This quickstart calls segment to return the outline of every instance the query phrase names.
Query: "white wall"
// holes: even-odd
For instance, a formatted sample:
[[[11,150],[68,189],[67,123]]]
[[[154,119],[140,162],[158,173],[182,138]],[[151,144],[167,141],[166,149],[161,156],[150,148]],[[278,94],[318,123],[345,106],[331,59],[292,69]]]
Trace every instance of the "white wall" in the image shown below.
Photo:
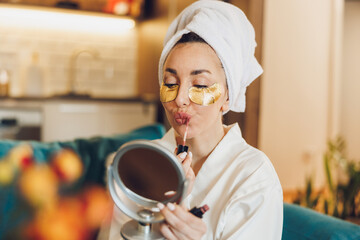
[[[347,150],[349,158],[360,160],[360,84],[360,1],[346,1],[345,5],[344,24],[343,53],[342,86],[341,98],[340,133],[344,137],[347,142]]]
[[[261,85],[260,122],[259,146],[271,159],[277,171],[284,189],[293,189],[303,186],[307,175],[311,174],[316,175],[315,179],[317,186],[323,183],[323,174],[322,155],[325,150],[328,132],[328,102],[329,80],[331,74],[329,59],[331,47],[330,37],[331,33],[331,21],[332,1],[326,0],[265,0],[264,19],[263,62],[264,72]]]
[[[263,64],[264,70],[261,88],[260,123],[259,143],[260,147],[272,160],[285,190],[291,190],[304,186],[306,176],[312,174],[315,178],[315,184],[319,187],[325,183],[323,161],[323,154],[326,149],[326,142],[338,135],[343,136],[347,143],[347,153],[350,159],[360,160],[360,50],[360,1],[330,0],[303,1],[265,0]]]

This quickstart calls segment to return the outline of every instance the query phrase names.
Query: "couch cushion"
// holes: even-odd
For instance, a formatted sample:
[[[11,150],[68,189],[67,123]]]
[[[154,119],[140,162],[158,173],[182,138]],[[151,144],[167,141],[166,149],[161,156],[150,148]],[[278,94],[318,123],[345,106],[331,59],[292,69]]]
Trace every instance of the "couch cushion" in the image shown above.
[[[287,240],[352,240],[356,240],[360,239],[360,226],[353,224],[349,222],[316,212],[310,209],[298,206],[298,205],[284,203],[284,220],[282,240]]]

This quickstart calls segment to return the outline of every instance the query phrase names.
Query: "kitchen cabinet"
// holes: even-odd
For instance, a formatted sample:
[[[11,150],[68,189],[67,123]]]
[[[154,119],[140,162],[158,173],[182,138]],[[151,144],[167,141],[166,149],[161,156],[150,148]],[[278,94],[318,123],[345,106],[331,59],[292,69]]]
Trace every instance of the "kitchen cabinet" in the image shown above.
[[[29,101],[17,100],[2,100],[0,104],[0,118],[7,117],[12,117],[16,119],[20,126],[31,124],[41,127],[41,141],[47,142],[54,141],[65,141],[77,138],[86,138],[98,136],[107,136],[124,133],[145,125],[151,124],[156,122],[157,110],[157,102],[145,102],[141,100],[112,100],[98,99],[84,100],[86,99],[77,100],[67,99],[54,99],[41,99]]]
[[[105,136],[123,133],[127,132],[141,126],[147,125],[155,122],[156,110],[156,105],[140,102],[118,103],[86,102],[52,102],[44,104],[43,109],[42,140],[47,141],[70,140],[76,138],[84,138],[96,136]]]
[[[100,124],[99,120],[101,115],[99,104],[91,103],[81,103],[71,102],[67,103],[57,102],[51,102],[43,104],[42,140],[47,142],[50,141],[59,141],[68,140],[79,137],[90,137],[99,134],[100,130]]]
[[[15,107],[13,105],[0,107],[0,139],[9,139],[32,140],[40,140],[41,129],[42,113],[41,109],[37,106],[31,106],[23,105],[20,107]]]

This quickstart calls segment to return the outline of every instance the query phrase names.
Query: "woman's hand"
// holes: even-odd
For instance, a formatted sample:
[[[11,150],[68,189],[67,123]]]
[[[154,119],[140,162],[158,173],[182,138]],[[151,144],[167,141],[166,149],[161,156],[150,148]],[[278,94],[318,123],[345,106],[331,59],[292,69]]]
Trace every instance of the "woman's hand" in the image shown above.
[[[185,178],[188,180],[188,184],[186,196],[188,196],[192,190],[193,185],[195,180],[195,174],[192,168],[191,169],[192,158],[192,154],[191,152],[187,153],[188,152],[183,152],[179,154],[178,153],[177,157],[179,161],[182,165],[185,174]]]
[[[180,240],[190,239],[194,239],[199,240],[206,233],[207,227],[205,223],[199,218],[190,213],[188,210],[181,206],[175,204],[169,203],[165,207],[162,203],[158,203],[158,207],[165,218],[165,223],[161,223],[160,230],[164,237],[169,240],[175,240],[182,239]]]

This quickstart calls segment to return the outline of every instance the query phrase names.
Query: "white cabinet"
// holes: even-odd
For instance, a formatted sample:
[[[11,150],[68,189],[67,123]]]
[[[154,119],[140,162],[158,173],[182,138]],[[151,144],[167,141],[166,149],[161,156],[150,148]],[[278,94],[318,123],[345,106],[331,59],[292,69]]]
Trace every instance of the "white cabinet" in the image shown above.
[[[41,124],[42,118],[41,113],[41,109],[37,108],[1,108],[0,106],[0,119],[12,119],[16,120],[18,125],[23,126],[40,126]]]
[[[156,120],[156,103],[128,102],[86,102],[80,101],[58,102],[52,102],[44,103],[43,110],[42,141],[60,141],[71,140],[75,138],[84,138],[98,136],[106,136],[123,133],[145,125],[154,123]]]
[[[21,102],[19,105],[17,101],[11,101],[0,99],[0,139],[8,139],[31,140],[39,140],[40,138],[41,127],[42,119],[42,113],[41,106],[38,104],[30,102],[25,103]]]

